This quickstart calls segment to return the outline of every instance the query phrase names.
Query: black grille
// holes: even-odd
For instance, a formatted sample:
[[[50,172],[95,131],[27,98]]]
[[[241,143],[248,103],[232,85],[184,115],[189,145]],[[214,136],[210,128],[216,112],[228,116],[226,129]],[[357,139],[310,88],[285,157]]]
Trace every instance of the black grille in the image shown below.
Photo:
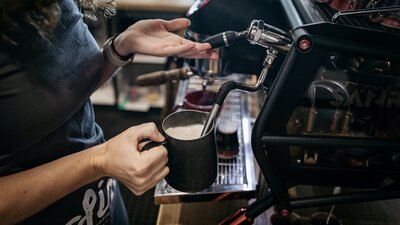
[[[338,17],[335,21],[335,23],[340,24],[351,26],[359,27],[367,29],[383,31],[381,32],[387,32],[400,33],[400,29],[393,28],[382,25],[381,24],[372,22],[368,17],[368,14],[364,14],[360,15],[354,15],[342,16]],[[331,8],[330,7],[327,3],[315,3],[316,7],[321,15],[327,21],[331,21],[333,17],[337,11]],[[313,1],[315,0],[310,0]]]

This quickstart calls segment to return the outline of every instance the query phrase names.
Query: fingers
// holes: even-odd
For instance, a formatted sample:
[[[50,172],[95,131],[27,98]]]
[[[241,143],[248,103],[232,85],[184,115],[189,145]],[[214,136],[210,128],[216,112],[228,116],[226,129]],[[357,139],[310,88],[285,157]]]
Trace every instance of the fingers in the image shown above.
[[[168,159],[168,154],[166,148],[161,145],[142,152],[138,151],[139,141],[145,139],[149,139],[153,141],[160,142],[164,141],[165,139],[158,130],[154,123],[146,123],[131,128],[111,139],[104,144],[104,151],[100,151],[102,154],[102,159],[94,159],[96,168],[106,175],[114,177],[125,184],[131,190],[136,194],[142,194],[153,186],[168,173],[167,165]]]
[[[141,154],[141,156],[142,160],[147,162],[147,164],[145,168],[143,168],[144,172],[150,171],[153,170],[161,165],[163,165],[165,166],[168,160],[168,153],[166,148],[162,145],[159,146],[155,147],[154,147],[146,151],[142,151]]]
[[[169,21],[163,20],[161,20],[162,25],[164,26],[167,31],[175,31],[179,30],[184,29],[190,26],[190,20],[189,20],[185,18],[177,18],[179,19],[174,19]]]
[[[141,186],[133,185],[132,186],[131,182],[122,182],[131,192],[138,196],[143,194],[155,186],[166,176],[167,176],[169,172],[169,168],[167,167],[165,167],[161,170],[163,171],[158,172],[155,177],[152,177],[152,179],[145,182]]]
[[[148,162],[139,169],[137,169],[134,176],[124,180],[124,184],[129,187],[130,190],[137,195],[141,195],[146,191],[153,187],[164,177],[169,173],[169,169],[167,166],[168,159],[166,156],[166,150],[163,146],[153,148],[148,151],[144,151],[142,155],[141,153],[142,161]]]
[[[179,55],[180,57],[196,59],[197,58],[207,58],[217,60],[219,57],[216,51],[212,50],[208,50],[204,51],[198,52],[193,53],[193,52],[186,54]]]
[[[188,58],[206,58],[213,59],[215,60],[219,58],[218,53],[213,49],[209,49],[200,51],[196,49],[193,49],[193,50],[185,52],[185,53],[178,55],[179,57]]]
[[[164,172],[168,172],[164,169],[168,168],[167,169],[169,172],[168,166],[167,168],[168,159],[169,158],[165,157],[155,165],[152,166],[152,170],[150,172],[147,176],[147,177],[150,181],[150,183],[152,183],[151,181],[157,182],[168,174],[164,174]],[[160,178],[160,174],[162,174],[162,175]]]
[[[188,58],[211,58],[216,59],[219,57],[218,56],[215,50],[211,50],[211,45],[208,43],[196,43],[191,41],[185,40],[184,43],[189,43],[194,44],[192,48],[185,49],[185,51],[174,51],[176,52],[171,55]]]
[[[150,140],[146,139],[141,139],[146,141],[140,141],[138,145],[138,148],[137,148],[140,152],[143,151],[143,147],[147,144],[151,142]]]
[[[185,42],[185,43],[178,45],[174,45],[168,46],[163,49],[163,53],[162,55],[167,56],[178,55],[176,56],[183,54],[188,53],[186,52],[192,51],[196,49],[196,44],[192,42]]]
[[[153,141],[160,142],[164,141],[165,139],[163,135],[159,132],[157,126],[153,123],[145,123],[131,128],[135,131],[133,132],[137,132],[137,141],[148,138]]]
[[[199,51],[203,51],[211,49],[211,45],[208,43],[195,43],[196,45],[196,50]]]
[[[159,183],[164,177],[168,175],[169,171],[169,168],[168,167],[164,167],[162,171],[158,173],[153,174],[156,176],[152,177],[152,181],[150,181],[146,191],[150,189]]]

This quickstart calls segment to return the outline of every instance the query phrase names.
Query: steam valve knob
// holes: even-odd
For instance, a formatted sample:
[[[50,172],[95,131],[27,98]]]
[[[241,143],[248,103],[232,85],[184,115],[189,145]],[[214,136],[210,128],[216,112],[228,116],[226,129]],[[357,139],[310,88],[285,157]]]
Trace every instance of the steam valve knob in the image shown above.
[[[202,41],[204,43],[210,43],[210,44],[212,47],[212,49],[223,47],[231,45],[236,42],[240,38],[245,36],[245,33],[241,33],[234,31],[224,31],[226,32],[219,33],[214,35],[207,38]]]

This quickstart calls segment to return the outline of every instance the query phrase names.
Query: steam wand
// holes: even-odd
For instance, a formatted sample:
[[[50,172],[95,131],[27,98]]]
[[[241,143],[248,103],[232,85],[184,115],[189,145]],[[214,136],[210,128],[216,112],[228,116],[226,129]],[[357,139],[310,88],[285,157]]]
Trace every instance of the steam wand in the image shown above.
[[[228,81],[220,87],[214,100],[214,104],[208,118],[202,131],[201,136],[205,134],[210,130],[219,110],[228,94],[232,90],[237,89],[245,91],[252,92],[259,90],[263,86],[268,72],[274,60],[277,56],[279,50],[287,53],[291,47],[291,41],[288,34],[286,32],[265,23],[261,20],[253,20],[245,31],[238,32],[234,31],[227,31],[212,36],[202,41],[211,44],[212,48],[217,48],[231,45],[238,40],[245,37],[250,43],[259,45],[267,49],[267,55],[263,64],[264,67],[258,79],[256,84],[252,86],[233,81]]]
[[[267,51],[267,55],[264,61],[264,67],[255,85],[253,86],[237,82],[231,80],[226,82],[220,87],[214,100],[214,104],[207,119],[204,127],[202,131],[201,136],[205,134],[211,129],[215,119],[217,116],[219,110],[230,91],[236,89],[250,92],[254,92],[260,89],[263,85],[266,79],[268,72],[272,65],[272,64],[277,56],[278,52],[277,50],[270,48]]]

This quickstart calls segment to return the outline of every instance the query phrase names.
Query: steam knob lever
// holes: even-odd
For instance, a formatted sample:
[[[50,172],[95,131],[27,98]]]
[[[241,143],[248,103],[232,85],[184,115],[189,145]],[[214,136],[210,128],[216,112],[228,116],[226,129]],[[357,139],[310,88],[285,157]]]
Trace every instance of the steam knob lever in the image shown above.
[[[210,44],[212,47],[212,49],[223,47],[231,45],[236,42],[240,38],[245,36],[245,32],[227,31],[220,33],[214,35],[207,38],[202,41],[204,43],[210,43]]]

